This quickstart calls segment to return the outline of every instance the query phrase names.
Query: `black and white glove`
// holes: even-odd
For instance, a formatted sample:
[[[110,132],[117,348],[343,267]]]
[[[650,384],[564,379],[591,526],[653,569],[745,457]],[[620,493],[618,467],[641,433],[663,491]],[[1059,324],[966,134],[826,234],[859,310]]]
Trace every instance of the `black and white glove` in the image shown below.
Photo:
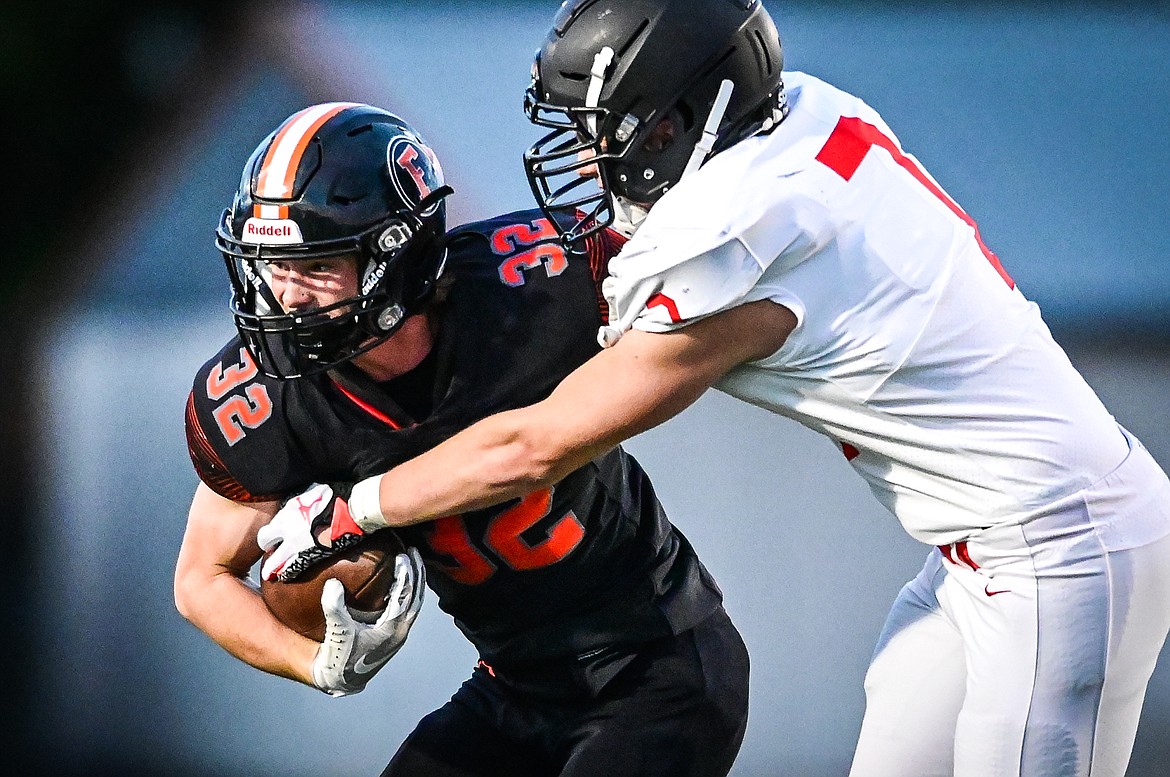
[[[352,519],[346,499],[347,494],[337,493],[345,487],[314,483],[303,493],[288,500],[265,526],[261,527],[257,534],[257,543],[268,554],[261,568],[261,576],[268,581],[280,580],[286,582],[294,579],[313,564],[353,545],[364,536],[364,532]],[[325,526],[329,526],[330,546],[323,545],[316,538]]]
[[[367,625],[355,620],[345,605],[343,585],[336,579],[326,580],[321,599],[326,622],[325,638],[312,664],[312,677],[316,687],[334,697],[345,696],[361,692],[369,681],[401,648],[422,606],[425,583],[425,569],[419,552],[413,546],[397,556],[395,567],[395,582],[389,594],[386,609],[373,624]]]

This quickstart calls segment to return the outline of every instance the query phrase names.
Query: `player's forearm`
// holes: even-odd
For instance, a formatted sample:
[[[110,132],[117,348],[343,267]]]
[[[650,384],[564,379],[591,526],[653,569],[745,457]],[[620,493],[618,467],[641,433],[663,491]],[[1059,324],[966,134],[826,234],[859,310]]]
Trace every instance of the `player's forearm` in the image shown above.
[[[312,685],[311,664],[319,645],[280,624],[271,614],[254,588],[244,580],[225,572],[207,577],[192,575],[176,580],[175,594],[176,606],[183,616],[234,657],[256,668],[274,675]]]
[[[695,339],[688,335],[661,336],[632,333],[616,346],[596,355],[570,375],[543,402],[483,419],[423,455],[355,486],[349,504],[354,520],[365,530],[411,524],[494,505],[550,486],[624,440],[666,420],[693,402],[726,368],[729,357],[711,358],[702,363],[685,353]],[[720,345],[723,331],[710,339]]]
[[[385,473],[355,486],[350,508],[359,524],[368,530],[388,526],[402,526],[487,507],[551,486],[599,453],[587,442],[577,442],[565,438],[562,430],[542,424],[539,409],[527,408],[497,415],[481,421],[428,452]]]

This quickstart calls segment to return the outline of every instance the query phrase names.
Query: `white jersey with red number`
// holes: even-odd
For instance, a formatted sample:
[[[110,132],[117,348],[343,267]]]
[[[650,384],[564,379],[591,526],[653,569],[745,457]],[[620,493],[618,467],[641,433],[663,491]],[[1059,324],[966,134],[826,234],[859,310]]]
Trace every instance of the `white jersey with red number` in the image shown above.
[[[1053,340],[1035,305],[1023,296],[982,241],[974,223],[906,151],[878,114],[863,102],[807,74],[785,73],[790,114],[773,132],[743,141],[722,152],[665,195],[611,265],[605,289],[611,308],[610,340],[632,327],[659,333],[744,303],[768,298],[792,310],[799,323],[782,348],[770,358],[738,367],[716,386],[729,394],[787,416],[838,441],[852,465],[914,538],[935,546],[960,541],[983,527],[1027,522],[1054,503],[1099,481],[1126,457],[1129,447],[1119,426]],[[1165,533],[1164,526],[1112,538],[1117,547],[1141,544]]]

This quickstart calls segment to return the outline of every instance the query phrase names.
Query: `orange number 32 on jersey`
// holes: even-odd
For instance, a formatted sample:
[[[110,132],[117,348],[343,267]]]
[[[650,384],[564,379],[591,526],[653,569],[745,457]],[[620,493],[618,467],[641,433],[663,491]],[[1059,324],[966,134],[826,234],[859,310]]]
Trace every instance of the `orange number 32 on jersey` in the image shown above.
[[[484,545],[501,561],[514,571],[523,571],[546,567],[564,559],[579,545],[585,534],[585,529],[573,511],[569,511],[556,522],[539,542],[530,543],[522,535],[551,513],[552,489],[541,489],[526,496],[519,503],[491,519],[484,533]],[[433,551],[451,560],[448,564],[440,562],[435,565],[455,581],[467,585],[483,584],[495,573],[497,566],[487,555],[473,544],[463,517],[456,515],[435,520],[427,541]]]
[[[208,398],[214,401],[225,400],[212,411],[218,427],[229,445],[235,445],[247,435],[245,429],[256,429],[272,415],[272,403],[265,386],[259,383],[246,386],[242,394],[238,393],[232,394],[233,390],[253,379],[259,371],[246,348],[240,348],[239,363],[226,365],[221,364],[213,368],[207,379],[206,388]]]

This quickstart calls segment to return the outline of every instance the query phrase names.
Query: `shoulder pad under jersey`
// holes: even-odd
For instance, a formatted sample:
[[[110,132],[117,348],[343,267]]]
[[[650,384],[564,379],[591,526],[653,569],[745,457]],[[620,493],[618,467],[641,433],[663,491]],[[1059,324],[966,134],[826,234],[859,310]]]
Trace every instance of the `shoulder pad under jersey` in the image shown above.
[[[619,251],[627,239],[609,228],[587,238],[583,246],[567,249],[560,243],[558,230],[552,221],[538,209],[523,209],[455,227],[447,234],[447,244],[451,253],[448,259],[451,270],[456,273],[467,271],[468,265],[478,266],[489,265],[501,282],[509,286],[522,286],[529,271],[542,266],[550,276],[558,275],[572,256],[579,255],[587,262],[594,281],[599,286],[607,271],[608,263]],[[566,230],[572,225],[567,217],[558,216]],[[599,301],[604,302],[599,292]]]
[[[221,496],[240,502],[270,501],[282,498],[304,486],[306,474],[296,471],[299,460],[294,453],[282,406],[284,392],[282,382],[262,375],[239,338],[235,338],[197,371],[187,403],[185,421],[189,455],[201,480]]]
[[[584,253],[568,250],[559,240],[555,225],[537,209],[514,212],[453,229],[448,235],[448,287],[443,318],[444,340],[450,346],[450,367],[456,375],[451,389],[459,394],[457,405],[459,419],[521,406],[544,399],[562,378],[597,352],[596,330],[604,319],[598,276],[603,270]],[[475,396],[463,396],[474,387]]]

